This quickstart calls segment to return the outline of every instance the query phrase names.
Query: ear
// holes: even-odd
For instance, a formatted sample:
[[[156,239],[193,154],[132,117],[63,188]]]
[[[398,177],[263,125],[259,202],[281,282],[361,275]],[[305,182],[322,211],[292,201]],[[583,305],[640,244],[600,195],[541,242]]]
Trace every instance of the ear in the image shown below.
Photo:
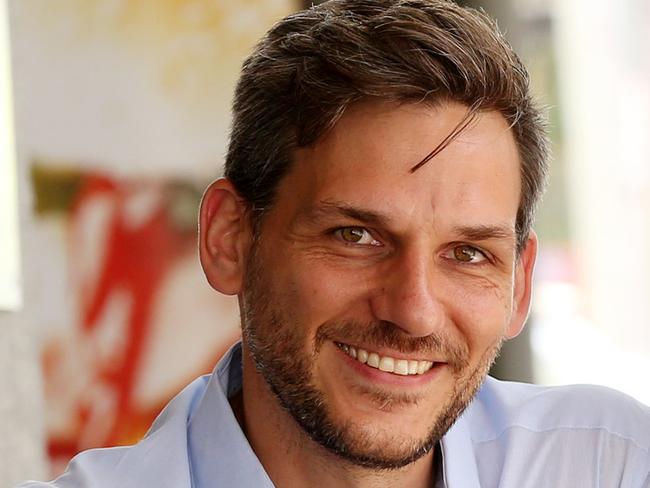
[[[247,205],[245,201],[238,193],[231,182],[223,177],[212,183],[205,192],[201,201],[199,221],[199,250],[201,266],[209,283],[215,290],[228,295],[236,295],[241,289],[244,276],[246,258],[251,240],[251,231],[248,220]]]
[[[515,337],[522,331],[529,314],[531,304],[532,288],[532,283],[537,252],[538,242],[535,232],[531,230],[527,242],[518,259],[515,270],[514,282],[513,305],[513,312],[510,323],[506,332],[506,338],[510,339]]]

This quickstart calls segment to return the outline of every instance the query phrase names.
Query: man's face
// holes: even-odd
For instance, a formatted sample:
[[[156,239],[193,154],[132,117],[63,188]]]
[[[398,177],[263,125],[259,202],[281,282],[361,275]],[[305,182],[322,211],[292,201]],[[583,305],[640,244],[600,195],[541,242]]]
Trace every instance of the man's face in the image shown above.
[[[414,173],[409,171],[449,134],[466,113],[466,107],[452,103],[439,106],[368,103],[350,108],[331,131],[310,148],[297,150],[292,169],[279,185],[276,202],[263,220],[248,260],[245,285],[240,295],[243,317],[245,354],[250,354],[256,369],[282,405],[314,440],[349,460],[368,467],[387,468],[403,466],[427,453],[469,403],[505,338],[518,332],[527,312],[527,299],[520,300],[532,267],[523,267],[516,257],[514,228],[520,193],[519,161],[515,141],[504,119],[497,113],[484,113],[441,153]]]

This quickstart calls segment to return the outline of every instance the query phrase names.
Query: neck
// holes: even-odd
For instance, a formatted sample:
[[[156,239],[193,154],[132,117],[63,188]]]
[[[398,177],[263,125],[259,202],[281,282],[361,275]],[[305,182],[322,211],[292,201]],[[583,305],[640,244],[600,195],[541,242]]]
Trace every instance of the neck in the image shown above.
[[[253,450],[276,487],[311,486],[344,488],[348,487],[361,488],[400,486],[417,488],[433,486],[434,474],[434,453],[430,453],[417,461],[402,468],[393,470],[377,470],[356,466],[332,453],[313,441],[301,428],[287,411],[281,408],[276,398],[254,367],[248,355],[243,351],[243,388],[241,393],[231,399],[231,405],[240,424]]]

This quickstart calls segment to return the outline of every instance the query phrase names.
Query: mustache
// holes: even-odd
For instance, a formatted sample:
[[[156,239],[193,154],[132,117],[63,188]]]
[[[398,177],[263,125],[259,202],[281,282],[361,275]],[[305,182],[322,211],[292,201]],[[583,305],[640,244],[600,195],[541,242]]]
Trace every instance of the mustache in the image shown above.
[[[317,353],[325,342],[329,340],[354,345],[361,345],[371,348],[389,348],[405,354],[415,354],[425,357],[443,357],[453,371],[460,371],[467,363],[469,352],[466,345],[453,340],[447,335],[442,333],[434,333],[430,335],[421,337],[410,336],[394,323],[386,321],[375,321],[367,323],[352,320],[332,321],[324,324],[317,330],[314,353]]]

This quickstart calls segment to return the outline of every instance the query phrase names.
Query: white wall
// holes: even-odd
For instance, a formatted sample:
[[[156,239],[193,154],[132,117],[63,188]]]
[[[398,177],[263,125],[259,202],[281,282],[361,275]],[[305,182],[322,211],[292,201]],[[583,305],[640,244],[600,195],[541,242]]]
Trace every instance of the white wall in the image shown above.
[[[29,319],[28,306],[33,305],[28,294],[23,302],[23,288],[26,284],[21,277],[20,244],[18,232],[19,221],[29,236],[30,216],[26,205],[18,205],[18,183],[25,190],[26,176],[23,170],[16,174],[12,103],[11,98],[11,77],[7,3],[3,0],[0,3],[0,486],[10,486],[29,476],[44,477],[46,472],[42,415],[42,389],[38,358],[36,331]],[[27,191],[20,191],[20,197],[23,204],[28,201]]]
[[[644,0],[577,0],[567,1],[557,0],[554,4],[561,109],[564,129],[564,147],[568,170],[568,191],[571,214],[572,249],[578,268],[578,288],[547,290],[547,301],[560,300],[546,319],[547,332],[540,342],[545,382],[596,382],[620,389],[650,404],[650,385],[646,377],[650,369],[650,136],[650,42],[647,35],[647,27],[650,20],[650,4]]]

